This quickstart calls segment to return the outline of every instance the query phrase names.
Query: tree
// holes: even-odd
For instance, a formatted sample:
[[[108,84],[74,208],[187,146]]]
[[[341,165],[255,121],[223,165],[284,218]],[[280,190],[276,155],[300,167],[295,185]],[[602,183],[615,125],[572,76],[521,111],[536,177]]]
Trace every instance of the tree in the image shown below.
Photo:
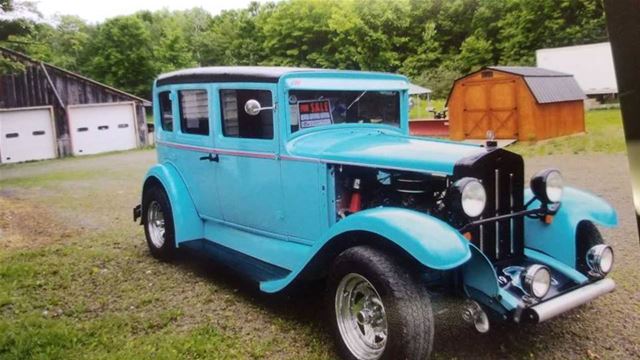
[[[214,65],[281,65],[400,72],[429,87],[437,89],[449,87],[453,79],[469,71],[485,65],[534,65],[535,49],[603,41],[607,39],[602,0],[312,0],[285,0],[275,3],[252,3],[244,9],[224,11],[214,17],[200,8],[182,11],[144,11],[131,15],[111,19],[95,27],[76,17],[63,16],[50,24],[14,14],[36,10],[24,1],[0,0],[0,41],[5,40],[3,44],[32,56],[88,75],[138,94],[148,94],[152,79],[160,73],[183,67]]]
[[[505,16],[498,22],[500,30],[498,37],[498,42],[501,53],[500,62],[533,65],[534,61],[535,50],[539,48],[580,44],[598,41],[605,41],[607,37],[605,25],[604,11],[600,0],[539,0],[535,1],[521,0],[507,0],[506,5]]]
[[[178,13],[173,13],[166,10],[155,12],[143,11],[132,15],[141,19],[149,34],[150,38],[149,46],[151,50],[153,68],[156,73],[161,73],[187,67],[192,67],[196,65],[193,54],[186,39],[188,36],[181,25]]]
[[[264,52],[269,55],[262,63],[272,65],[302,66],[313,67],[326,67],[332,61],[328,59],[331,55],[323,51],[330,43],[331,30],[329,26],[329,20],[332,14],[332,9],[335,5],[335,1],[307,0],[293,0],[280,3],[266,16],[262,16],[257,27],[264,37]]]
[[[273,4],[267,4],[263,5],[253,2],[247,9],[239,10],[224,11],[219,15],[212,19],[209,29],[203,37],[203,43],[201,49],[201,57],[203,65],[255,65],[263,63],[269,56],[264,45],[265,40],[259,23],[264,16],[271,11]]]
[[[471,35],[465,39],[461,46],[459,54],[454,59],[455,68],[464,73],[474,70],[487,65],[493,65],[493,46],[490,41],[489,41],[480,35]]]
[[[11,38],[17,36],[25,36],[32,32],[34,23],[33,19],[39,17],[40,15],[32,4],[27,2],[8,0],[0,0],[0,42],[12,42]],[[20,63],[0,55],[0,74],[11,74],[24,71],[24,66]]]
[[[408,76],[412,77],[416,77],[428,70],[439,66],[438,62],[441,58],[442,52],[441,46],[437,39],[436,23],[432,22],[427,22],[424,27],[424,31],[422,37],[422,42],[420,42],[414,54],[409,55],[403,64],[402,72]]]
[[[97,79],[111,85],[125,90],[137,95],[148,97],[153,80],[157,74],[151,45],[151,36],[143,21],[138,16],[124,16],[113,18],[98,26],[96,33],[89,49],[93,56],[87,67],[87,73]]]

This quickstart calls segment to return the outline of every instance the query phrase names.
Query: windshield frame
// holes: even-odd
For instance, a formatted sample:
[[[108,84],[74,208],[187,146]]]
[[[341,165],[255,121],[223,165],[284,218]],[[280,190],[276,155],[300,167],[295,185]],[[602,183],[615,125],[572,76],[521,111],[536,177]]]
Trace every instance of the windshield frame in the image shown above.
[[[408,93],[409,83],[408,79],[402,75],[376,72],[337,70],[323,72],[294,72],[281,77],[278,84],[278,113],[282,126],[280,131],[285,142],[293,138],[312,132],[329,129],[340,128],[387,129],[407,135],[409,134],[409,125],[408,121],[409,109],[409,97]],[[297,90],[332,91],[366,91],[370,92],[379,91],[395,91],[399,92],[400,119],[399,126],[393,126],[385,124],[365,124],[351,123],[326,125],[303,129],[293,132],[291,130],[291,120],[288,107],[289,92]]]

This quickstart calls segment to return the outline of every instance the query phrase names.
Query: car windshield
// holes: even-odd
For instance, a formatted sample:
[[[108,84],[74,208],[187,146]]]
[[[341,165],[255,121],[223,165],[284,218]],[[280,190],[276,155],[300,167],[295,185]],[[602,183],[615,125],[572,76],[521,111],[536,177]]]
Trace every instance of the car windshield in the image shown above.
[[[303,129],[334,124],[351,123],[360,123],[383,124],[399,127],[400,121],[400,91],[338,91],[316,90],[291,90],[288,97],[289,111],[292,133]]]

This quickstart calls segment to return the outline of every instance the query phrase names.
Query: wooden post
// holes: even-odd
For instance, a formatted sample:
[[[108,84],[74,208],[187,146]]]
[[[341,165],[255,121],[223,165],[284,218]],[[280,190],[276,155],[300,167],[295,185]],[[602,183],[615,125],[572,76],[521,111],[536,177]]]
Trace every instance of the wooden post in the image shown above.
[[[40,65],[47,79],[48,83],[52,90],[61,108],[66,112],[65,105],[62,100],[56,88],[49,75],[45,65],[41,61]]]

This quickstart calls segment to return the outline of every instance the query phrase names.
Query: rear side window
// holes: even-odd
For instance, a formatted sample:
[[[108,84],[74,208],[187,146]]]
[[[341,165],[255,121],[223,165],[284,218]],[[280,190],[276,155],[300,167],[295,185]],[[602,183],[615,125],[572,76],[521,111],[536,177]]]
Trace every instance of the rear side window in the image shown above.
[[[254,116],[247,114],[244,109],[245,103],[249,100],[253,99],[259,101],[262,107],[272,107],[272,95],[270,91],[266,90],[221,90],[220,94],[223,128],[223,135],[226,137],[245,138],[260,139],[273,139],[273,111],[270,109],[263,110],[258,114]]]
[[[209,118],[208,95],[206,90],[183,90],[178,92],[179,96],[181,127],[183,133],[203,135],[209,135]]]
[[[170,92],[168,91],[158,93],[159,108],[160,110],[160,116],[161,126],[164,131],[173,131],[173,117]]]

